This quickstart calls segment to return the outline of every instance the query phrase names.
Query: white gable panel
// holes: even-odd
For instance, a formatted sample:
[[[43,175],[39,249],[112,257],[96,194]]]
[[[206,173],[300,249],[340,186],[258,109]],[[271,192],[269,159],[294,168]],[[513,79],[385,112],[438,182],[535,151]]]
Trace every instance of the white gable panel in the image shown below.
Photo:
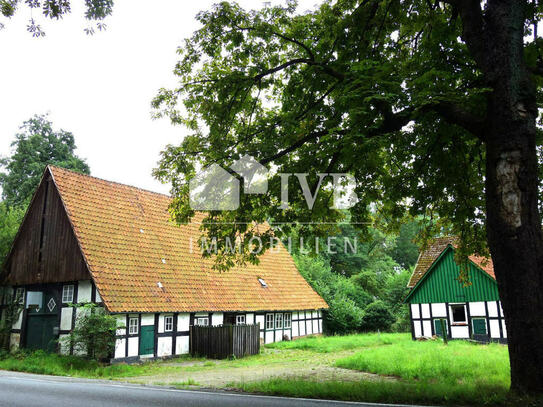
[[[246,316],[246,323],[249,324],[254,324],[254,314],[252,313],[248,313]]]
[[[144,326],[149,326],[154,325],[155,321],[155,315],[150,313],[146,313],[148,314],[142,314],[141,317],[141,325]]]
[[[486,316],[485,302],[470,302],[469,304],[470,314],[472,317],[475,316]]]
[[[431,304],[432,310],[432,317],[446,317],[446,304],[444,303],[433,303],[435,304]]]
[[[73,308],[71,307],[62,307],[61,310],[61,317],[60,330],[71,330],[72,328],[72,324]]]
[[[420,317],[419,306],[419,304],[411,304],[411,308],[412,318],[417,319],[421,318]]]
[[[221,312],[216,312],[212,314],[211,323],[213,325],[222,325],[223,323],[223,313]]]
[[[77,302],[81,303],[82,302],[91,302],[92,284],[90,280],[84,280],[78,282]]]
[[[430,318],[430,308],[429,304],[421,304],[422,313],[422,317],[425,318]]]
[[[176,353],[177,355],[182,354],[187,354],[189,351],[189,336],[177,336],[176,341]]]
[[[498,309],[497,305],[495,301],[488,301],[487,303],[489,315],[491,317],[498,317]]]

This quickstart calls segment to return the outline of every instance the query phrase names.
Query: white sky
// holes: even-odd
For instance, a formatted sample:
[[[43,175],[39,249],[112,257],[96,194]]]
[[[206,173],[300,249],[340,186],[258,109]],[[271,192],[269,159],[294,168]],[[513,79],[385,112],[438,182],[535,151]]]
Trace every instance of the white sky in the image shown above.
[[[83,17],[82,0],[72,0],[72,14],[59,21],[51,22],[38,12],[34,15],[46,33],[45,38],[33,38],[26,30],[31,11],[23,6],[11,20],[1,19],[6,27],[0,31],[0,156],[10,155],[10,145],[22,122],[37,114],[47,113],[55,128],[70,131],[74,134],[78,155],[86,160],[94,176],[164,193],[168,192],[169,186],[161,184],[150,175],[159,158],[160,151],[168,144],[179,144],[185,132],[184,128],[172,126],[168,119],[152,120],[150,102],[160,87],[172,87],[176,82],[172,70],[177,59],[176,48],[199,27],[195,15],[218,1],[202,0],[197,2],[176,0],[119,0],[115,2],[113,15],[106,20],[107,30],[88,37],[83,31],[87,24]],[[238,0],[246,8],[261,8],[264,2],[252,0]],[[299,10],[311,9],[319,0],[301,0]]]

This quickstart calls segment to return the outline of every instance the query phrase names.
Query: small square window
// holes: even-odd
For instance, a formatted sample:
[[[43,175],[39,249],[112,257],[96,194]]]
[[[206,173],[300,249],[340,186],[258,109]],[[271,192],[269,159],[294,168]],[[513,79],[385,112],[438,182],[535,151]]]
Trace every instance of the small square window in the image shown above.
[[[138,318],[139,317],[130,317],[129,320],[129,334],[132,335],[138,334],[139,323]]]
[[[274,314],[266,314],[266,328],[267,330],[274,329]]]
[[[209,318],[207,317],[197,317],[195,321],[195,325],[200,326],[209,326]]]
[[[164,319],[164,331],[167,332],[172,332],[173,330],[173,316],[165,316]]]
[[[62,302],[65,303],[71,303],[73,302],[74,292],[74,285],[64,285],[63,287],[62,298]]]
[[[285,313],[284,316],[284,328],[288,329],[291,328],[291,313]]]
[[[18,304],[23,305],[25,300],[25,288],[19,287],[16,291],[16,299],[18,302]]]
[[[275,328],[277,329],[281,329],[283,326],[283,314],[279,313],[277,314],[275,314]]]
[[[465,324],[467,323],[467,319],[465,307],[462,303],[461,305],[451,305],[450,308],[451,306],[452,323],[457,324]]]
[[[244,315],[237,315],[236,318],[236,324],[238,325],[245,324],[246,322],[246,316]]]

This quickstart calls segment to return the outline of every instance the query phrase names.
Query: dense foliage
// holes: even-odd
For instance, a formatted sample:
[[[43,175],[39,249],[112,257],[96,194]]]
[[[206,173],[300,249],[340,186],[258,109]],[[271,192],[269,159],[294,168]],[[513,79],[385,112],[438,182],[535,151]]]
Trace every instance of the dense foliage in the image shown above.
[[[108,360],[113,354],[115,347],[115,336],[118,326],[116,318],[106,312],[103,307],[88,303],[90,304],[73,305],[78,316],[77,316],[74,329],[70,333],[63,341],[62,346],[73,348],[75,354],[83,354],[91,359],[99,361]]]

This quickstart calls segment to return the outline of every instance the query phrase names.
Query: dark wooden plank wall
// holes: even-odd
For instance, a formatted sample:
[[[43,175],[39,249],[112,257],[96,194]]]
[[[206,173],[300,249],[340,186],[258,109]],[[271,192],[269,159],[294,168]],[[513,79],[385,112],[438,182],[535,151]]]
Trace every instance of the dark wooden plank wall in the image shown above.
[[[7,285],[19,285],[83,280],[91,278],[88,271],[57,189],[50,177],[46,176],[39,188],[25,220],[22,225],[11,256],[8,263],[9,274],[7,278]]]
[[[260,328],[258,324],[253,325],[230,325],[208,326],[190,326],[190,353],[194,356],[204,356],[208,358],[221,359],[227,358],[233,356],[240,358],[244,356],[258,354],[260,351],[260,338],[259,334]]]

